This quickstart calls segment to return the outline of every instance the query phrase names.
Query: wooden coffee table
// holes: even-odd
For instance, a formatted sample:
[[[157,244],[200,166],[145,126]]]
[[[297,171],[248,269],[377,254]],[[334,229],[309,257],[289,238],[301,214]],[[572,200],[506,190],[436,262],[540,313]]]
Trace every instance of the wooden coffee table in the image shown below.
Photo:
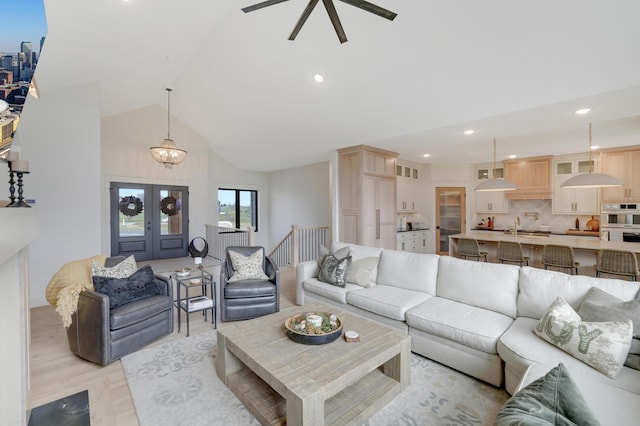
[[[219,377],[257,419],[262,425],[296,425],[361,424],[400,393],[410,383],[410,336],[330,306],[315,303],[288,309],[274,314],[246,321],[227,324],[217,332],[217,349],[216,370]],[[324,345],[303,345],[290,340],[285,334],[284,323],[289,316],[308,311],[329,312],[335,313],[343,323],[343,331],[354,330],[360,334],[360,342],[347,343],[343,337]]]

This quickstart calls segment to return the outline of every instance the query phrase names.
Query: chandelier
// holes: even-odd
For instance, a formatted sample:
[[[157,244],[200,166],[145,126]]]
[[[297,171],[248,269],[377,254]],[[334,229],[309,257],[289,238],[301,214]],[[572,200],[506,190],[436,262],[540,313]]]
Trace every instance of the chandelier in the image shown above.
[[[168,121],[168,126],[167,137],[160,146],[151,147],[150,151],[154,159],[159,162],[164,164],[165,168],[171,168],[175,164],[179,164],[186,158],[187,151],[177,148],[173,140],[170,136],[171,119],[170,108],[170,96],[172,89],[170,88],[166,88],[168,101],[167,113]]]

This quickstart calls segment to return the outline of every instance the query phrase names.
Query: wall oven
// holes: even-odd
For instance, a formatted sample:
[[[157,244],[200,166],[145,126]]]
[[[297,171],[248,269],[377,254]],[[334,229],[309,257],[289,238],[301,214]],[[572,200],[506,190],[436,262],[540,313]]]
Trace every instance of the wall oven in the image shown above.
[[[622,242],[640,242],[640,203],[635,203],[615,204],[607,203],[601,205],[601,219],[600,223],[601,235],[608,235],[608,240]]]

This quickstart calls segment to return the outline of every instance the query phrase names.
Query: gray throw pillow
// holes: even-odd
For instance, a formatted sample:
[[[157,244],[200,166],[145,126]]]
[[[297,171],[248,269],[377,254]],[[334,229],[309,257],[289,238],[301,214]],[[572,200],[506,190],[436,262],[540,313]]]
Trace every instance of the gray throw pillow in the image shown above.
[[[637,355],[640,355],[640,299],[635,299],[628,301],[624,301],[596,287],[592,287],[585,296],[577,312],[583,320],[591,322],[632,320],[633,326],[633,338],[627,359],[623,365],[636,369],[640,369],[640,362]]]
[[[346,287],[346,277],[351,261],[351,255],[343,259],[337,259],[331,252],[325,256],[322,266],[318,275],[318,280],[324,282],[340,287]]]
[[[544,376],[534,381],[518,392],[504,404],[498,413],[494,421],[494,426],[520,425],[525,426],[541,425],[582,426],[595,426],[600,424],[585,400],[576,384],[571,378],[565,366],[561,363],[551,370]]]
[[[350,249],[348,245],[340,249],[333,253],[327,248],[320,243],[319,250],[319,255],[317,260],[318,268],[321,268],[325,258],[327,254],[331,253],[338,259],[345,259],[350,253]]]
[[[155,275],[150,265],[146,265],[135,272],[130,276],[126,278],[115,278],[109,277],[93,276],[93,283],[96,291],[108,296],[111,309],[142,299],[161,294],[156,281]]]

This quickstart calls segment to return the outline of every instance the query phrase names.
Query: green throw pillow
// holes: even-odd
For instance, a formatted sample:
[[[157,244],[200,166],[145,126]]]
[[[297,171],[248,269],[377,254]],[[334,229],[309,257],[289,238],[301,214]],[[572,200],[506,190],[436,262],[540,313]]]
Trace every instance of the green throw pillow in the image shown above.
[[[621,321],[593,322],[583,322],[581,318],[562,297],[558,297],[546,311],[533,331],[536,335],[611,378],[615,378],[622,368],[629,350],[633,334],[633,325],[631,320]]]
[[[628,301],[624,301],[596,287],[592,287],[585,296],[577,312],[584,321],[616,321],[631,320],[633,324],[633,338],[629,352],[624,365],[635,369],[640,369],[640,299],[635,299]]]
[[[506,426],[519,425],[523,426],[544,425],[575,426],[593,426],[601,425],[584,399],[580,391],[570,376],[565,366],[561,363],[551,370],[544,376],[534,381],[518,392],[503,405],[495,418],[494,426]]]
[[[340,287],[346,287],[346,276],[352,259],[350,255],[343,259],[337,259],[332,253],[328,253],[325,257],[321,268],[318,275],[318,280],[324,282]]]

